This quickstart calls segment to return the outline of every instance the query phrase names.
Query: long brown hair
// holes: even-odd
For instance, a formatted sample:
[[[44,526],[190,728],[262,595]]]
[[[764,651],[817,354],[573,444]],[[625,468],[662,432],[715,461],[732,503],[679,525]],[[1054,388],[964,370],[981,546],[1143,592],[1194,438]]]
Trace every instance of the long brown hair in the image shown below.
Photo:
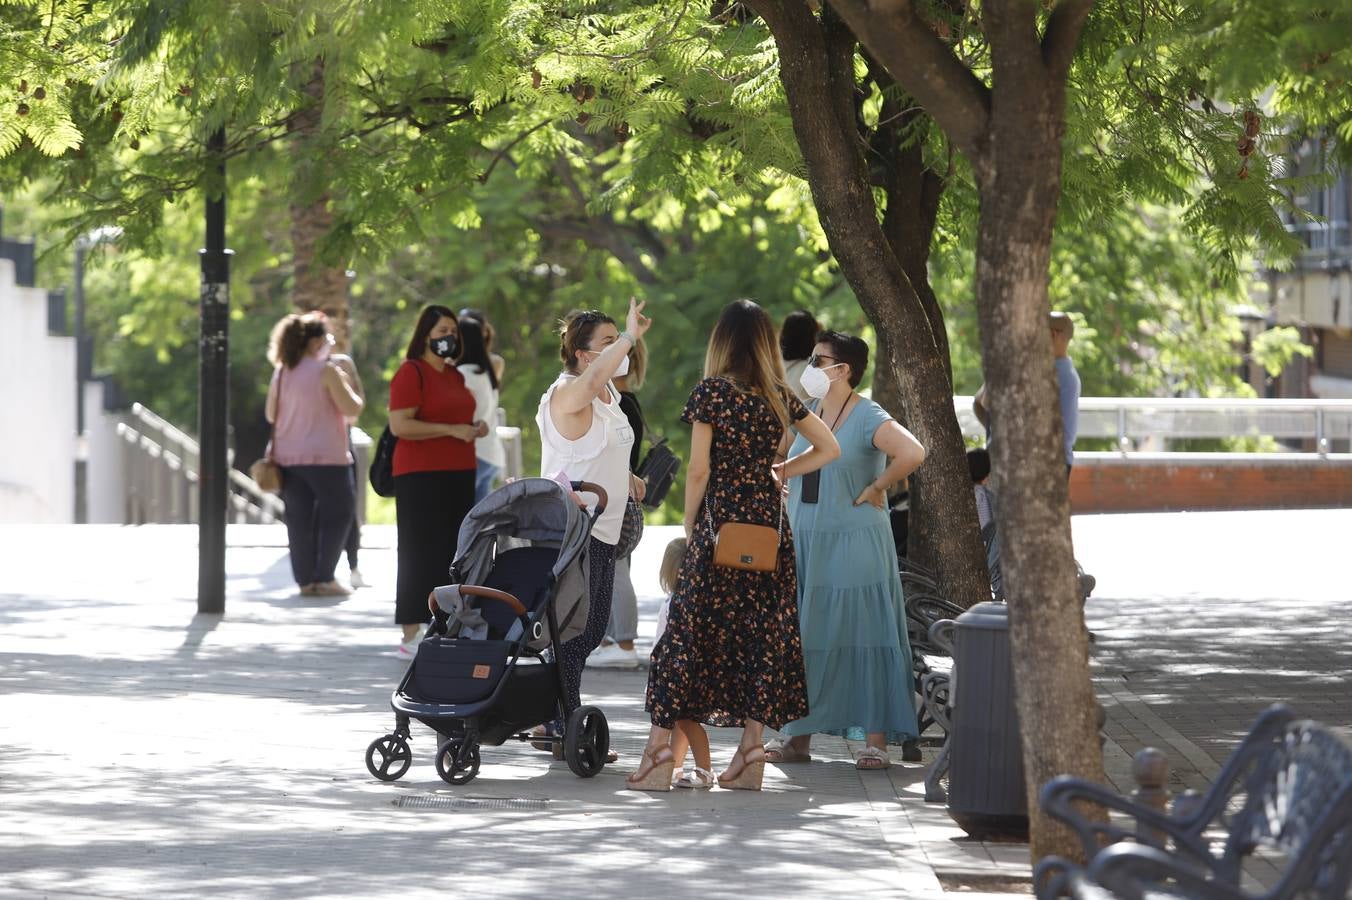
[[[421,311],[404,358],[411,360],[421,359],[427,348],[428,336],[432,330],[442,318],[448,318],[453,322],[457,322],[457,315],[445,306],[433,304],[426,307]],[[458,323],[457,325],[457,341],[458,339]]]
[[[774,414],[785,428],[789,425],[787,399],[788,389],[773,322],[759,305],[748,299],[740,299],[726,305],[709,339],[704,369],[704,377],[727,377],[765,399]]]
[[[324,313],[316,310],[302,314],[287,314],[274,327],[271,333],[266,357],[274,365],[284,365],[286,369],[293,369],[303,358],[310,340],[317,337],[324,337],[328,332],[327,319]]]

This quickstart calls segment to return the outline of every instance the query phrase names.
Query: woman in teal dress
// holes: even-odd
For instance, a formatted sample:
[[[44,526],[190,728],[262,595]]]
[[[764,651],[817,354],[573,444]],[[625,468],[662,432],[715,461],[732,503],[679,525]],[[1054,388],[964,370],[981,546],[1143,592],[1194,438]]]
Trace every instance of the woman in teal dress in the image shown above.
[[[887,743],[917,738],[918,728],[913,695],[912,657],[907,636],[903,595],[887,510],[886,491],[920,466],[926,454],[922,445],[881,407],[855,392],[868,365],[868,346],[859,338],[823,331],[801,382],[815,402],[808,405],[831,427],[841,447],[841,456],[818,474],[790,479],[789,513],[797,560],[800,622],[810,713],[780,729],[789,739],[767,744],[767,760],[774,762],[807,762],[812,734],[823,732],[867,741],[855,760],[858,769],[883,769],[888,766]],[[800,454],[807,444],[799,435],[788,455]]]

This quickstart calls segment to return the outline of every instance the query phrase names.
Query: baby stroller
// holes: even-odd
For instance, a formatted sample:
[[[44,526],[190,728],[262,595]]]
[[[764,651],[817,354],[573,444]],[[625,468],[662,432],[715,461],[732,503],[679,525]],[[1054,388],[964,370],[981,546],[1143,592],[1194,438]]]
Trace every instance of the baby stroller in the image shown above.
[[[584,629],[589,607],[587,544],[591,529],[608,502],[603,488],[590,482],[572,482],[575,491],[595,495],[599,501],[589,515],[560,483],[544,478],[525,478],[503,486],[473,507],[459,530],[456,557],[450,568],[450,585],[435,589],[428,600],[434,619],[390,701],[396,716],[396,730],[370,743],[366,753],[366,768],[378,779],[391,782],[403,776],[411,765],[410,719],[417,719],[441,736],[435,759],[437,774],[449,784],[466,784],[479,773],[481,745],[500,746],[507,740],[540,741],[530,728],[563,718],[562,753],[572,773],[591,778],[603,768],[610,747],[606,716],[595,706],[568,707],[556,658],[561,645]]]

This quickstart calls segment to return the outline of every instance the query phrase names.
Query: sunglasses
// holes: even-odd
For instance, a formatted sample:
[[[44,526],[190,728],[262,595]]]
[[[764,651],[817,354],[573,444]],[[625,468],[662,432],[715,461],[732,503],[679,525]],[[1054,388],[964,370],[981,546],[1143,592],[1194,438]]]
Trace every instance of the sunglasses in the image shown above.
[[[815,368],[820,368],[829,367],[840,363],[839,359],[835,357],[823,354],[813,354],[808,359],[808,365]],[[827,366],[822,365],[821,360],[831,360],[831,364]]]

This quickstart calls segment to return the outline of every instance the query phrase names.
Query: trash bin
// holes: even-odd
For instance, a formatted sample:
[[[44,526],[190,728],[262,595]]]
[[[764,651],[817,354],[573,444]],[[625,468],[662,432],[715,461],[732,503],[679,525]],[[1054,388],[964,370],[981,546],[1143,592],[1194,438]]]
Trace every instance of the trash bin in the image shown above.
[[[1029,827],[1020,734],[1015,703],[1009,641],[1008,607],[1003,603],[983,601],[956,618],[953,629],[954,663],[950,684],[951,712],[948,806],[949,815],[973,838],[1008,838],[1026,840]]]

